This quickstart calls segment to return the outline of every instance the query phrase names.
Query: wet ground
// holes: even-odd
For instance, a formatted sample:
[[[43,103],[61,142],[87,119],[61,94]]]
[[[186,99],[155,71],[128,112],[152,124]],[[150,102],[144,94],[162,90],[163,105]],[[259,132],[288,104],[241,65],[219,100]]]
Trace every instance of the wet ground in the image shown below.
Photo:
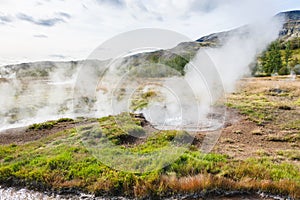
[[[80,200],[110,200],[108,199],[117,200],[131,200],[123,197],[95,197],[92,195],[82,194],[71,196],[56,195],[31,191],[26,189],[4,188],[0,188],[0,199],[3,200],[65,200],[69,199]],[[215,197],[211,196],[203,198],[198,195],[183,196],[163,198],[163,199],[172,200],[182,199],[189,200],[275,200],[289,200],[289,198],[280,197],[278,196],[274,196],[263,194],[237,194],[231,193],[233,194],[228,194],[224,196]]]

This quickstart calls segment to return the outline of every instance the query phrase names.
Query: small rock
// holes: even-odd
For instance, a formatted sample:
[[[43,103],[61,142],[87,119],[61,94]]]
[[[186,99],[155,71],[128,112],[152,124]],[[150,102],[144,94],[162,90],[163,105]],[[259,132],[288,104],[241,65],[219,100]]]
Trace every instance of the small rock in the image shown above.
[[[251,132],[253,134],[251,135],[256,135],[260,136],[264,134],[263,133],[261,129],[256,129]]]

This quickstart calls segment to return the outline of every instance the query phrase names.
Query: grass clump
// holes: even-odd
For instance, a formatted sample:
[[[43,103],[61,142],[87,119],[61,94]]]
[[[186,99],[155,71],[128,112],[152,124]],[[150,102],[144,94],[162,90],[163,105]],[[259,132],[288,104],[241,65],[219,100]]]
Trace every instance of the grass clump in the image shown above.
[[[300,98],[294,102],[294,105],[299,106],[300,106]]]
[[[42,123],[39,123],[33,124],[28,127],[28,130],[38,130],[51,129],[56,125],[60,123],[70,122],[74,122],[74,120],[69,118],[62,118],[60,119],[59,119],[55,121],[50,121]]]
[[[43,123],[42,123],[30,125],[28,128],[30,130],[37,130],[50,129],[54,127],[55,124],[56,126],[57,122],[55,121],[51,121]]]
[[[286,151],[280,150],[282,151],[278,151],[277,154],[277,155],[282,156],[291,160],[298,161],[300,161],[300,152],[295,150],[284,150]]]
[[[265,138],[269,141],[278,142],[289,142],[293,143],[299,141],[300,141],[300,133],[295,133],[297,134],[291,134],[283,136],[277,135],[270,135],[266,137],[268,138]]]
[[[300,130],[300,120],[296,120],[289,122],[285,124],[284,124],[282,128],[286,130]]]
[[[74,119],[68,118],[62,118],[58,120],[57,119],[57,123],[70,122],[74,122]]]

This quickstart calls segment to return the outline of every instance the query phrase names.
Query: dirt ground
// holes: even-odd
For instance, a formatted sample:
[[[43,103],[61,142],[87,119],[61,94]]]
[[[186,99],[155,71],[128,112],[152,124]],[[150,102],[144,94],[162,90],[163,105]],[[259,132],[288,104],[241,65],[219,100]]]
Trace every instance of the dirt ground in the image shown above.
[[[240,114],[239,110],[231,108],[227,109],[227,113],[226,122],[222,131],[222,133],[213,151],[213,152],[226,154],[237,159],[245,159],[251,157],[258,157],[271,156],[277,161],[288,161],[296,164],[300,164],[300,131],[299,127],[300,119],[300,107],[299,103],[295,104],[295,102],[299,102],[300,96],[300,82],[299,78],[295,81],[291,81],[286,77],[280,77],[276,78],[252,78],[241,80],[238,84],[238,89],[236,93],[229,95],[228,99],[232,102],[231,98],[234,94],[240,98],[234,98],[233,104],[237,104],[243,101],[247,101],[249,96],[255,94],[261,94],[269,102],[275,106],[266,109],[273,115],[272,119],[261,124],[259,124],[250,119],[248,115]],[[293,127],[286,128],[285,125],[294,122]],[[286,95],[282,93],[286,91]]]
[[[29,129],[26,127],[6,130],[0,133],[0,145],[15,144],[22,144],[37,140],[50,135],[58,132],[61,131],[69,129],[76,127],[75,126],[74,122],[62,122],[64,123],[59,123],[53,126],[53,128],[49,129],[43,129],[39,130]]]
[[[272,155],[276,152],[282,150],[295,150],[296,148],[295,144],[287,142],[281,141],[271,141],[267,140],[268,135],[280,131],[275,129],[269,129],[269,127],[264,127],[256,125],[256,123],[250,121],[244,116],[239,114],[235,111],[231,110],[228,110],[229,120],[223,129],[221,136],[213,151],[213,152],[225,154],[238,159],[244,159],[250,157],[261,156],[261,154],[266,155]],[[300,149],[298,145],[298,151]]]
[[[251,157],[257,157],[270,156],[275,158],[278,162],[283,161],[288,161],[300,165],[300,137],[299,122],[293,127],[289,129],[282,128],[283,125],[290,121],[300,120],[300,105],[294,103],[300,100],[300,82],[299,78],[295,81],[290,81],[285,77],[280,78],[256,78],[244,79],[239,82],[237,91],[227,97],[234,103],[239,103],[247,99],[251,95],[260,93],[266,96],[265,98],[272,103],[274,103],[274,107],[270,108],[273,115],[274,119],[263,124],[259,124],[250,119],[246,114],[240,114],[240,110],[233,108],[228,108],[227,111],[226,121],[222,130],[222,133],[212,152],[226,154],[236,159],[245,159]],[[21,144],[40,139],[63,130],[74,128],[75,122],[63,122],[54,125],[51,129],[31,130],[27,128],[11,129],[0,133],[0,145],[13,144]],[[195,143],[201,143],[204,137],[203,133],[197,135]],[[230,99],[234,95],[243,98],[239,100],[236,98]],[[288,95],[281,95],[281,92],[286,92]],[[271,94],[273,91],[275,91],[275,95]],[[285,105],[280,107],[279,105]]]

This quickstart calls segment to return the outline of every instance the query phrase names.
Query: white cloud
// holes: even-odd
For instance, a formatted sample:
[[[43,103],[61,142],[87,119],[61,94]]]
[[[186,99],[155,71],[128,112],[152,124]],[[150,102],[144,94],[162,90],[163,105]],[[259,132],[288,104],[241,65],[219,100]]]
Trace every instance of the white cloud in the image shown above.
[[[175,0],[91,0],[72,1],[52,0],[28,0],[24,1],[12,0],[0,0],[1,7],[0,12],[0,16],[9,16],[4,24],[0,24],[1,37],[0,38],[0,65],[10,63],[15,63],[28,61],[47,60],[52,60],[54,55],[62,55],[56,59],[71,60],[85,59],[91,51],[104,41],[115,35],[127,31],[140,28],[161,28],[170,29],[186,35],[193,39],[197,39],[206,34],[229,29],[275,15],[277,12],[289,9],[295,9],[300,8],[300,2],[293,0],[282,1],[278,0]],[[20,12],[32,17],[33,22],[44,22],[38,20],[57,19],[63,19],[64,23],[54,23],[52,27],[40,26],[17,18]],[[43,35],[47,36],[42,39],[36,35]]]

